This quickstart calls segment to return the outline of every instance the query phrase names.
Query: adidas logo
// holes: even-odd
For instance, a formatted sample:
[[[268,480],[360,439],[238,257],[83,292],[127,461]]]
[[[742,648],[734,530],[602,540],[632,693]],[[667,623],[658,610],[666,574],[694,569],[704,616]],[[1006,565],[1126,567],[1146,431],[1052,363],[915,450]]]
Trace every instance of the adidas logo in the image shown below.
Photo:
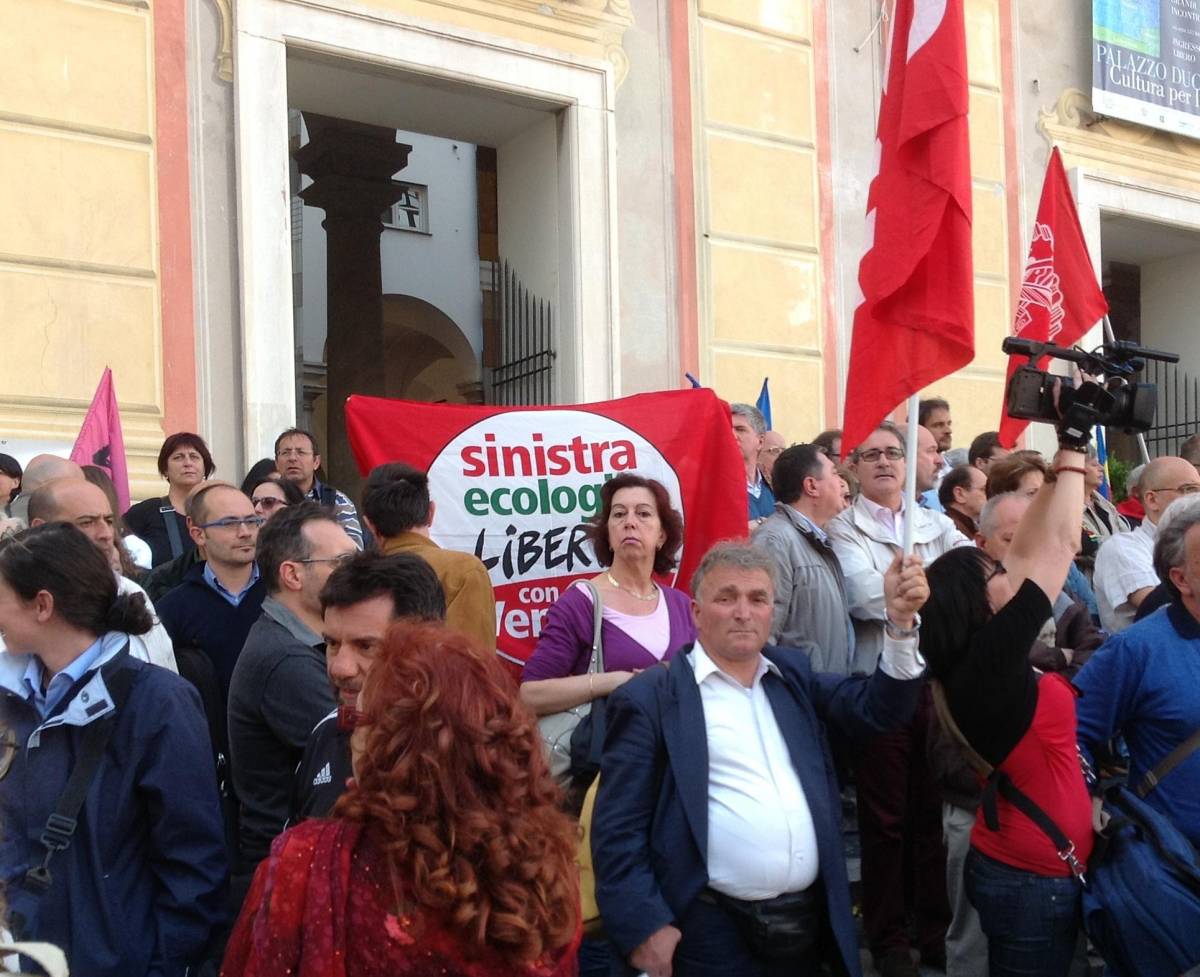
[[[314,778],[312,783],[313,787],[330,784],[332,779],[330,763],[327,762]]]

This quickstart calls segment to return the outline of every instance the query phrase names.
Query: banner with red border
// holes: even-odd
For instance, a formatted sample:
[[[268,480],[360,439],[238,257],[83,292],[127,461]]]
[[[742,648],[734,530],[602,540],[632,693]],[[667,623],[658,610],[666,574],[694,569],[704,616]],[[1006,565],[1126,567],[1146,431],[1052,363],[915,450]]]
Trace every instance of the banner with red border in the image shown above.
[[[589,523],[598,511],[604,481],[630,470],[663,483],[684,520],[684,540],[677,569],[660,582],[685,589],[701,557],[715,542],[747,534],[746,478],[731,430],[729,407],[708,388],[640,394],[612,401],[572,406],[500,407],[442,404],[353,396],[346,403],[346,424],[352,448],[362,473],[388,461],[403,461],[428,472],[435,513],[430,536],[442,547],[473,553],[487,565],[496,594],[498,653],[514,664],[523,663],[534,648],[548,609],[571,582],[601,572],[588,537]]]

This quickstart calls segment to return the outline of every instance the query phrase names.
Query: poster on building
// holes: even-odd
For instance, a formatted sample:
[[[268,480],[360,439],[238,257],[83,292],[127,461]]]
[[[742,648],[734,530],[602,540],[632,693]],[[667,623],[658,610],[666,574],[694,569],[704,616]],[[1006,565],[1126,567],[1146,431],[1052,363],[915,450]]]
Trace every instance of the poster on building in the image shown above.
[[[1097,113],[1192,137],[1200,137],[1200,0],[1093,0],[1093,108]]]
[[[398,460],[428,471],[431,497],[436,506],[430,537],[442,547],[473,553],[487,565],[496,595],[498,654],[516,666],[532,653],[549,608],[572,582],[601,572],[588,537],[591,520],[599,510],[603,483],[626,470],[661,481],[684,520],[684,541],[676,571],[659,581],[685,589],[700,558],[717,540],[745,536],[747,524],[745,473],[731,430],[729,408],[709,388],[652,393],[586,405],[518,408],[441,404],[352,396],[346,404],[347,431],[358,465],[364,474],[378,464]]]

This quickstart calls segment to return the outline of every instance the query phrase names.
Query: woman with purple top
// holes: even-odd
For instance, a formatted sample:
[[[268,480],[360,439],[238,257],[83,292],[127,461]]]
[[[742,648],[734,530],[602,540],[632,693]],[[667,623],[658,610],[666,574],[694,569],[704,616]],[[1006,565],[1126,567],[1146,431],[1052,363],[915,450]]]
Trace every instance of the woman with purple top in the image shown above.
[[[590,535],[599,564],[608,568],[592,579],[602,602],[601,634],[605,672],[588,675],[594,620],[591,591],[579,581],[567,589],[549,612],[538,643],[524,668],[520,695],[523,701],[539,716],[559,712],[608,695],[640,670],[668,660],[695,636],[689,598],[679,590],[656,583],[652,576],[673,570],[682,540],[682,516],[671,507],[667,491],[659,481],[624,472],[605,483],[601,491],[601,507]]]

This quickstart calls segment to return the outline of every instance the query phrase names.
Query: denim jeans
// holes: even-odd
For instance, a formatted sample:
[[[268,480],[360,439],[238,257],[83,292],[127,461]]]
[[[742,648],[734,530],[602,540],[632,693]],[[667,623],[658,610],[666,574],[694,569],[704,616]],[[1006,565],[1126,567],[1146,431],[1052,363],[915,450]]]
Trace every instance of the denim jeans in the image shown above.
[[[1068,977],[1081,919],[1081,891],[1079,883],[1072,877],[1046,877],[1006,865],[973,849],[967,854],[965,874],[968,897],[978,912],[982,928],[987,938],[990,977]]]

